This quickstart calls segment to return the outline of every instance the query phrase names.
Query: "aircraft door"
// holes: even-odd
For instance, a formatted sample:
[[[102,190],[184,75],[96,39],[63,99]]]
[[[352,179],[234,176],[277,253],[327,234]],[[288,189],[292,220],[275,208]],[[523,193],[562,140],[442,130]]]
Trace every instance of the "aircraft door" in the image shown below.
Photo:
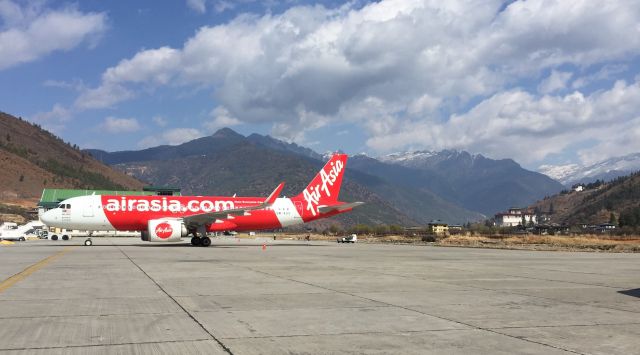
[[[71,208],[70,204],[63,204],[65,205],[61,205],[61,221],[65,222],[69,222],[70,221],[71,213]]]
[[[93,208],[91,203],[90,203],[84,208],[83,209],[83,217],[93,217],[94,215],[94,213]]]

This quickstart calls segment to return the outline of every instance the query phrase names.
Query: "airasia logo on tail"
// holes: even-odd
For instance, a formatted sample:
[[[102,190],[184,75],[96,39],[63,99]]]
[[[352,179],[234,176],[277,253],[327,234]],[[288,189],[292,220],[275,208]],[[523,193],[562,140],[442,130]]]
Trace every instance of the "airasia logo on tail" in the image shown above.
[[[155,229],[155,233],[158,237],[162,239],[166,239],[170,237],[173,233],[173,229],[169,223],[164,222],[159,224],[158,224]]]
[[[317,216],[317,207],[322,199],[331,197],[330,187],[332,187],[340,175],[344,167],[344,163],[340,160],[335,161],[335,164],[332,160],[326,167],[330,165],[329,172],[325,171],[324,166],[320,173],[320,182],[314,186],[310,186],[303,191],[303,196],[307,204],[306,206],[307,210],[311,212],[313,216]]]

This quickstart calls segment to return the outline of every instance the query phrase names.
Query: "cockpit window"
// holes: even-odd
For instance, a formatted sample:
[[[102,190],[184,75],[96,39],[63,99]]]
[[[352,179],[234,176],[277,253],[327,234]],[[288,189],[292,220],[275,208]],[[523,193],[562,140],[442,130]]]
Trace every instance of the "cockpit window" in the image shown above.
[[[71,207],[71,205],[70,204],[66,204],[66,209],[70,209]]]

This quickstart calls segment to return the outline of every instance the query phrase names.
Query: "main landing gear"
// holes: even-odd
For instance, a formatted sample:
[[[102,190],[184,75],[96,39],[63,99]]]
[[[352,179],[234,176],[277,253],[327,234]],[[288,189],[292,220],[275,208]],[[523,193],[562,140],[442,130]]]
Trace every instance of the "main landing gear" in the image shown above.
[[[207,247],[211,245],[211,239],[208,237],[197,237],[197,236],[191,238],[191,244],[194,246],[200,246]]]
[[[191,244],[194,246],[198,246],[209,247],[211,244],[211,239],[207,236],[206,229],[202,228],[200,230],[196,231],[192,231],[193,236],[194,235],[191,239]],[[198,234],[202,235],[203,237],[198,236]]]

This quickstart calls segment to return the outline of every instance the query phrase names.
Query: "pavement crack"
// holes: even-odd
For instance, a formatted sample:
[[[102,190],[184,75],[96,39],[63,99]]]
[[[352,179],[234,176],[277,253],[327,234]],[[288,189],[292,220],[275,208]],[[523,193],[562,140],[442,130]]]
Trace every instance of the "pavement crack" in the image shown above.
[[[206,333],[221,346],[226,353],[233,355],[233,352],[219,339],[211,332],[199,321],[195,317],[195,316],[184,307],[172,296],[154,279],[141,267],[126,253],[119,246],[115,246],[118,250],[150,280],[186,314],[191,319]]]
[[[153,344],[166,344],[175,343],[196,342],[209,341],[212,339],[195,339],[191,340],[172,340],[164,341],[142,342],[131,342],[115,343],[93,344],[76,345],[58,346],[34,347],[10,348],[0,348],[0,351],[16,351],[39,350],[44,350],[67,349],[80,348],[117,346],[130,345]]]
[[[242,266],[247,269],[266,275],[290,281],[324,289],[330,291],[374,302],[379,303],[413,312],[432,317],[458,324],[474,329],[488,332],[531,343],[552,348],[554,349],[581,355],[585,355],[585,354],[553,345],[507,334],[488,328],[484,328],[467,323],[431,314],[408,307],[394,304],[373,299],[344,291],[342,291],[325,287],[287,277],[282,276],[259,270],[250,267]]]

